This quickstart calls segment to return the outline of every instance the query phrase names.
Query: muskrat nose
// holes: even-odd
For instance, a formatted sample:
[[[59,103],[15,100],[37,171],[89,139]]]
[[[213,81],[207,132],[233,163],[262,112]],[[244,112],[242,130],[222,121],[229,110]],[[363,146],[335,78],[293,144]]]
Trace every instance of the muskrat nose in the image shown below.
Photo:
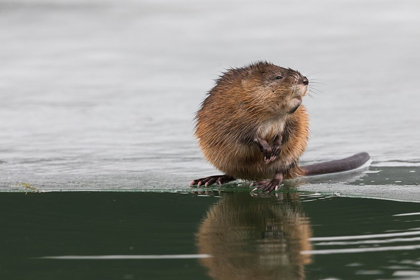
[[[304,76],[302,78],[302,82],[304,85],[308,85],[309,83],[308,79]]]

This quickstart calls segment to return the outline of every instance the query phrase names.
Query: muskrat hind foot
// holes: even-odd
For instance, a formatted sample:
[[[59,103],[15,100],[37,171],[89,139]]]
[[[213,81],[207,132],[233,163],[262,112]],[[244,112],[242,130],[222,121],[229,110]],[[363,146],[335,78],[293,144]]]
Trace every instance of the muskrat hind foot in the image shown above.
[[[281,173],[277,173],[271,181],[267,180],[265,180],[257,182],[253,182],[250,186],[250,187],[257,186],[256,188],[252,189],[251,193],[257,190],[261,190],[265,191],[269,193],[275,190],[277,191],[279,187],[283,180],[283,174]]]
[[[198,185],[196,186],[198,187],[204,184],[204,186],[208,186],[213,184],[216,183],[219,185],[221,185],[228,182],[236,180],[235,178],[229,175],[225,174],[226,175],[219,175],[211,176],[194,180],[190,183],[190,186]]]
[[[265,180],[263,181],[255,182],[250,185],[250,187],[254,186],[258,186],[256,188],[252,189],[251,193],[252,192],[259,190],[265,191],[269,193],[275,190],[277,191],[279,187],[279,182],[276,180]]]

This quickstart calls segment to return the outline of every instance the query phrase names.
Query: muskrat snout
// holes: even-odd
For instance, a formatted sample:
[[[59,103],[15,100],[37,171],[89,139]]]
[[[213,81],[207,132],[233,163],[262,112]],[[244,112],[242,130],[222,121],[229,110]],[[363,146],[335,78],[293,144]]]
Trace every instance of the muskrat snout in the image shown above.
[[[290,98],[296,98],[301,99],[304,95],[305,97],[308,87],[308,86],[304,84],[299,84],[292,87],[293,96]]]
[[[306,94],[306,92],[308,88],[309,81],[306,76],[301,76],[300,83],[301,81],[301,85],[299,87],[300,94],[301,96],[305,96]]]

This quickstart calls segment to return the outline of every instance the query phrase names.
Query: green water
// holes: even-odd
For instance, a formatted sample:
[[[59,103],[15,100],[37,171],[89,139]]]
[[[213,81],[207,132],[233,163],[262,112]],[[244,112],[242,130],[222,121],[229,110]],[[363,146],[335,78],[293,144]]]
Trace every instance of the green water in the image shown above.
[[[420,226],[419,207],[417,203],[401,202],[355,198],[346,198],[307,193],[287,192],[261,197],[252,197],[246,192],[226,193],[219,196],[212,195],[152,193],[108,193],[3,193],[0,197],[0,220],[1,224],[0,241],[0,279],[333,279],[417,279],[420,275]],[[345,241],[333,239],[344,236]],[[347,252],[353,249],[357,252]]]

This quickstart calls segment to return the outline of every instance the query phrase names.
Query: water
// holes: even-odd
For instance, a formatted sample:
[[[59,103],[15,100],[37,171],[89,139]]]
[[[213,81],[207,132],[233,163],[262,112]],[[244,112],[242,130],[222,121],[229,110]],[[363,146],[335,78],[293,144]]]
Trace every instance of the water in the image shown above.
[[[420,236],[418,204],[413,203],[338,197],[318,194],[301,194],[294,192],[284,192],[275,197],[252,197],[246,192],[227,193],[223,195],[193,195],[142,193],[84,193],[71,193],[21,194],[11,193],[0,195],[2,231],[1,235],[0,274],[3,279],[242,279],[246,277],[262,279],[419,279],[420,256],[418,252]]]
[[[12,244],[0,256],[8,264],[1,267],[6,279],[19,278],[73,277],[103,273],[101,278],[133,279],[127,271],[135,270],[146,278],[163,278],[178,275],[180,279],[205,277],[207,269],[194,259],[153,261],[118,260],[120,267],[112,274],[104,261],[78,261],[37,259],[45,256],[88,255],[123,255],[198,254],[192,233],[197,233],[199,221],[211,207],[222,199],[191,194],[188,184],[192,179],[219,173],[204,160],[193,136],[193,117],[206,93],[214,84],[213,80],[226,68],[240,66],[259,60],[268,60],[279,65],[296,69],[309,77],[312,98],[308,97],[303,101],[310,114],[310,142],[301,163],[309,163],[345,157],[361,151],[369,152],[373,160],[371,168],[352,173],[286,182],[285,188],[298,193],[301,202],[308,200],[305,196],[319,194],[322,199],[302,204],[314,237],[330,237],[384,234],[389,231],[407,232],[416,227],[416,216],[392,216],[396,214],[419,212],[420,190],[420,157],[417,147],[420,138],[417,82],[420,65],[420,4],[416,1],[232,1],[118,1],[99,1],[1,0],[0,5],[0,186],[2,203],[2,221],[14,242],[2,236],[3,244]],[[354,279],[354,275],[365,279],[418,278],[418,242],[373,243],[373,247],[398,246],[397,251],[352,253],[347,251],[335,254],[333,250],[369,247],[360,240],[346,240],[346,245],[319,245],[317,241],[309,241],[316,250],[332,250],[324,256],[311,251],[314,261],[305,265],[307,279]],[[143,224],[149,210],[151,216],[143,230],[145,239],[154,238],[159,226],[153,221],[167,218],[174,223],[159,229],[166,231],[164,246],[155,240],[153,249],[133,252],[121,250],[108,244],[92,245],[93,235],[81,229],[86,225],[77,209],[82,204],[91,222],[99,221],[95,207],[110,207],[103,199],[120,195],[122,200],[118,210],[122,218],[129,214],[129,206],[122,202],[137,198],[132,209]],[[60,242],[51,238],[42,243],[46,250],[28,243],[28,231],[35,240],[55,233],[65,240],[71,227],[83,246],[71,242],[59,252],[47,249],[57,247]],[[168,202],[181,197],[186,208],[201,207],[199,213],[186,222],[181,221],[192,211],[161,217],[154,214],[160,209],[171,213]],[[247,194],[248,182],[238,182],[220,190],[233,196]],[[100,228],[119,227],[119,220],[115,218],[102,225],[91,224],[96,236],[101,236]],[[54,229],[53,223],[58,223],[56,213],[67,215],[73,224]],[[107,236],[116,243],[128,237],[115,231]],[[152,196],[158,199],[146,209],[136,207]],[[38,272],[29,269],[28,274],[18,269],[24,262],[30,269],[42,265]],[[168,233],[179,232],[188,224],[188,229],[178,235]],[[181,272],[179,267],[186,264],[191,268]],[[42,196],[31,192],[53,192]],[[167,249],[178,244],[178,252]],[[24,243],[19,252],[11,249]],[[72,193],[91,190],[98,193]],[[136,247],[143,248],[149,244],[139,243]],[[43,199],[51,202],[41,207]],[[350,226],[343,226],[343,221],[350,221]],[[205,190],[198,190],[201,195],[207,195]],[[39,214],[31,210],[40,207]],[[13,218],[17,210],[21,216]],[[44,222],[45,229],[37,228]]]

